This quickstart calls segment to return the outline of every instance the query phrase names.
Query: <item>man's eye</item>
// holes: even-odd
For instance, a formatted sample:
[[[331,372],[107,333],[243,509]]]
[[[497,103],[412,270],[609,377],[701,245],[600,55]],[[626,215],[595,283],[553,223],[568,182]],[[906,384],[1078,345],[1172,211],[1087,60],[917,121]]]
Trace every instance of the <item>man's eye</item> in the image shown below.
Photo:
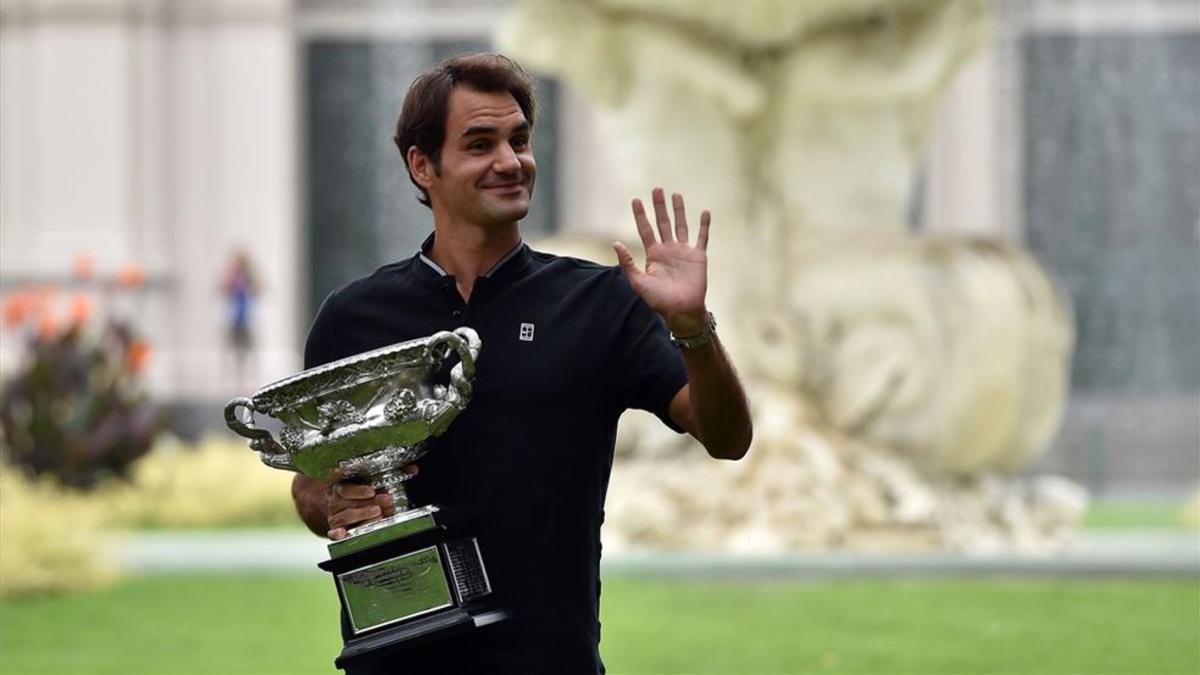
[[[511,143],[513,147],[519,148],[523,148],[527,146],[529,142],[529,138],[523,137],[513,138],[512,143]]]
[[[487,146],[486,142],[480,141],[471,143],[467,148],[472,151],[476,151],[485,150]]]

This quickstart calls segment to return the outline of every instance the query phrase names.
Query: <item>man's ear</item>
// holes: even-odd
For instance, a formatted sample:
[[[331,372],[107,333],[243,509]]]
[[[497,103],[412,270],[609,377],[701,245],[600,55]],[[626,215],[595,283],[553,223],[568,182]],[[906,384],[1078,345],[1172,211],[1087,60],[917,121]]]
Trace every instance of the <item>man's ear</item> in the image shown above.
[[[432,183],[435,172],[432,160],[425,154],[418,149],[416,145],[409,147],[406,159],[414,180],[422,188],[429,188]]]

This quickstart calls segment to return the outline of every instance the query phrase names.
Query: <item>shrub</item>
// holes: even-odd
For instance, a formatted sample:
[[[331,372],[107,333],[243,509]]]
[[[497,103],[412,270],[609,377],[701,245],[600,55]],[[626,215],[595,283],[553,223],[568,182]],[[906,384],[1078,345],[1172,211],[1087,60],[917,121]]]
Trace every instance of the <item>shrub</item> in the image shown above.
[[[88,496],[74,489],[65,489],[51,478],[31,479],[0,461],[0,597],[22,596],[57,591],[80,590],[98,587],[116,578],[117,572],[109,557],[110,539],[104,528],[107,514],[96,508]]]
[[[27,299],[19,293],[5,305],[5,319],[17,325],[35,317],[38,330],[27,333],[27,351],[21,366],[0,391],[0,429],[3,433],[4,453],[9,463],[32,476],[52,476],[66,486],[89,490],[109,476],[125,476],[134,461],[148,452],[154,439],[164,425],[164,418],[150,402],[141,385],[141,372],[150,350],[125,321],[107,320],[98,331],[88,330],[86,322],[89,311],[72,306],[72,323],[60,332],[44,298],[37,316],[21,305]]]
[[[264,466],[241,439],[210,437],[197,446],[189,446],[169,438],[159,442],[151,453],[135,465],[128,482],[112,482],[96,493],[96,507],[110,514],[114,526],[126,528],[210,528],[291,525],[299,524],[290,496],[292,474]]]
[[[1194,529],[1200,529],[1200,487],[1199,485],[1189,498],[1180,509],[1180,521],[1187,527]]]
[[[119,576],[110,556],[114,531],[144,528],[224,528],[254,526],[300,525],[290,498],[291,474],[262,466],[257,457],[240,440],[211,438],[197,446],[189,446],[167,436],[134,465],[127,480],[106,479],[87,492],[64,486],[51,476],[32,478],[0,461],[0,598],[99,587]]]

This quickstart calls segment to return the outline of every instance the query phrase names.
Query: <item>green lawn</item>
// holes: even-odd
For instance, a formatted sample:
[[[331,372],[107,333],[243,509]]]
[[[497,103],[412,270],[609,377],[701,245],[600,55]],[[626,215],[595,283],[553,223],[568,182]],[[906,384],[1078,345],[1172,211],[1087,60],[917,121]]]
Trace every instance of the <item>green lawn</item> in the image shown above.
[[[1134,500],[1101,500],[1093,502],[1089,505],[1082,524],[1085,529],[1186,529],[1183,514],[1183,503],[1168,501]]]
[[[1150,581],[989,581],[982,580],[699,583],[608,578],[604,586],[604,654],[611,673],[900,672],[923,673],[1197,673],[1200,667],[1200,580]],[[0,603],[0,673],[327,673],[339,646],[332,583],[318,575],[249,575],[141,576],[102,592]]]

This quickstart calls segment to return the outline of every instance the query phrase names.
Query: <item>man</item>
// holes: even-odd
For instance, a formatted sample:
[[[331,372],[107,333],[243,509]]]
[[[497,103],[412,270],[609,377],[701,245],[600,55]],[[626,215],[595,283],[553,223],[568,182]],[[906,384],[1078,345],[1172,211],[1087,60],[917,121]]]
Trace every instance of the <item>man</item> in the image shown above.
[[[421,199],[433,212],[434,232],[417,255],[336,290],[322,305],[306,344],[306,368],[364,351],[466,324],[482,337],[472,402],[422,461],[420,475],[406,485],[414,503],[468,504],[483,514],[477,531],[498,603],[512,610],[514,618],[461,637],[448,638],[365,667],[363,672],[602,673],[599,655],[599,534],[619,415],[630,406],[652,411],[673,428],[693,434],[715,458],[738,459],[748,450],[752,432],[746,399],[705,307],[708,212],[702,213],[693,245],[681,195],[672,196],[673,223],[660,188],[653,191],[657,237],[640,200],[633,201],[634,220],[647,252],[646,269],[640,269],[625,246],[614,243],[620,269],[532,251],[520,241],[519,222],[528,212],[537,171],[530,141],[536,112],[529,75],[504,56],[483,54],[451,58],[416,78],[406,98],[394,136]],[[292,488],[299,512],[312,531],[340,540],[354,526],[392,514],[393,505],[369,486],[318,481],[298,474]],[[681,340],[673,346],[668,330]]]

